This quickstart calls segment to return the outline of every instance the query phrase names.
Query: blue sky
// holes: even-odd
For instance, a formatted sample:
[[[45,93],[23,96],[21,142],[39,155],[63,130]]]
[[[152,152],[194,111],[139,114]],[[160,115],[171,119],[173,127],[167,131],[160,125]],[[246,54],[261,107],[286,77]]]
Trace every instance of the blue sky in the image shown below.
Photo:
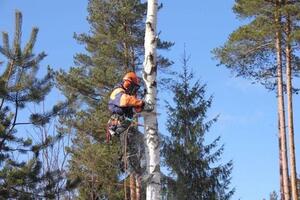
[[[232,186],[237,189],[233,199],[254,200],[260,200],[268,197],[269,193],[274,190],[279,191],[277,125],[276,98],[275,94],[267,91],[259,85],[254,85],[246,80],[235,78],[224,66],[216,67],[217,61],[212,58],[211,50],[223,44],[230,33],[238,27],[242,22],[237,19],[232,12],[233,0],[214,0],[206,1],[192,0],[188,1],[172,0],[163,0],[164,8],[159,12],[158,28],[161,32],[161,38],[175,42],[174,47],[166,55],[175,62],[173,69],[176,70],[180,69],[180,61],[185,43],[187,51],[191,56],[190,65],[196,77],[207,84],[207,94],[214,95],[214,102],[208,115],[212,117],[220,114],[219,120],[212,128],[208,137],[208,142],[220,134],[225,145],[225,150],[222,161],[226,162],[232,159],[234,163]],[[45,67],[49,64],[56,69],[62,68],[66,70],[73,65],[73,57],[75,53],[84,51],[84,47],[76,43],[72,36],[74,32],[80,33],[89,31],[89,26],[86,20],[87,14],[86,9],[87,1],[59,0],[44,1],[36,0],[0,0],[0,31],[6,31],[12,34],[14,23],[14,10],[19,9],[23,14],[23,40],[27,41],[32,26],[37,26],[40,30],[36,46],[36,52],[45,51],[48,55],[42,63]],[[300,139],[299,132],[299,96],[294,96],[295,118],[296,149],[298,154],[300,149],[298,147]],[[164,134],[165,110],[161,103],[160,130]],[[59,93],[51,94],[53,101],[61,97]],[[168,94],[161,92],[161,99],[168,98]]]

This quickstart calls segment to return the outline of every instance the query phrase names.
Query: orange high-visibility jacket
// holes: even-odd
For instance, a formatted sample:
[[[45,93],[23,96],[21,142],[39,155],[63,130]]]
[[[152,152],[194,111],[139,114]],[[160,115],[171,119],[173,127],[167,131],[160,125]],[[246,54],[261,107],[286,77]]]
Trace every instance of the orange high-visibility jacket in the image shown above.
[[[133,114],[133,107],[137,113],[142,111],[143,101],[137,98],[136,96],[127,94],[125,93],[125,89],[121,87],[116,87],[112,92],[110,96],[109,105],[109,110],[113,113],[124,115],[131,118]]]

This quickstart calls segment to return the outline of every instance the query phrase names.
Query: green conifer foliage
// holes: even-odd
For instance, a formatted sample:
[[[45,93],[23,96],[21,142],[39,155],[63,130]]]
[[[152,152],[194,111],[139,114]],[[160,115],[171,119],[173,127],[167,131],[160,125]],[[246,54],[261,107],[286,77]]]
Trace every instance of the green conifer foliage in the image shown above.
[[[39,197],[54,198],[54,194],[49,192],[52,187],[51,183],[47,184],[40,184],[46,180],[55,179],[52,172],[48,172],[44,174],[41,173],[42,164],[39,157],[39,151],[54,143],[60,136],[51,138],[47,138],[44,142],[38,143],[34,143],[29,135],[24,130],[24,126],[34,125],[37,126],[44,125],[50,120],[52,116],[58,114],[62,105],[57,105],[53,110],[45,114],[35,113],[30,115],[26,109],[28,106],[42,102],[50,91],[53,85],[53,71],[48,67],[46,75],[40,79],[36,77],[40,66],[40,62],[47,56],[44,52],[35,55],[33,51],[38,32],[38,28],[33,28],[29,39],[24,48],[21,47],[22,27],[22,12],[16,11],[15,33],[12,45],[10,47],[9,35],[5,32],[2,33],[3,42],[0,48],[0,52],[4,58],[3,66],[1,66],[0,81],[0,199],[35,199]]]
[[[207,121],[207,112],[212,103],[212,97],[206,97],[206,85],[201,85],[199,81],[194,82],[192,73],[189,72],[187,65],[187,58],[184,57],[183,73],[179,74],[178,81],[172,87],[172,91],[174,95],[173,100],[174,104],[168,103],[167,106],[168,112],[167,129],[171,136],[165,138],[163,145],[162,152],[165,164],[170,172],[170,176],[166,176],[164,180],[165,191],[167,199],[190,200],[223,199],[229,199],[235,190],[229,189],[232,161],[224,164],[219,164],[224,148],[223,144],[219,148],[218,143],[221,137],[217,137],[212,143],[208,144],[205,141],[205,137],[211,126],[217,121],[217,117]]]
[[[295,11],[300,9],[299,4],[292,1],[288,1],[291,3],[285,4],[283,0],[278,11],[282,12],[283,16],[281,24],[275,23],[275,14],[279,8],[276,5],[276,1],[270,0],[236,0],[233,9],[238,18],[250,23],[241,26],[236,30],[230,34],[228,39],[224,45],[213,50],[214,57],[219,61],[219,65],[223,65],[232,71],[236,76],[246,78],[264,85],[268,89],[274,90],[277,84],[276,79],[276,65],[275,30],[280,30],[284,34],[284,26],[285,20],[284,15],[290,13],[293,17],[293,32],[291,40],[295,44],[299,39],[299,25],[296,23],[299,19],[299,14]],[[299,73],[297,66],[299,62],[299,58],[293,51],[292,59],[294,72]],[[282,45],[286,42],[285,37],[282,38]]]
[[[90,25],[90,29],[89,33],[76,34],[74,36],[77,41],[85,46],[87,53],[79,53],[75,55],[75,65],[67,72],[62,71],[57,74],[57,81],[60,89],[69,100],[74,100],[74,104],[69,106],[74,112],[62,120],[62,125],[74,134],[73,145],[70,149],[71,155],[69,176],[71,184],[74,180],[79,180],[77,186],[80,199],[94,199],[98,197],[105,197],[109,199],[123,199],[123,184],[118,182],[119,168],[118,159],[120,155],[120,144],[116,137],[110,145],[105,144],[106,124],[110,116],[107,104],[110,93],[117,83],[122,81],[122,77],[128,71],[141,71],[144,52],[144,22],[146,11],[146,4],[138,0],[89,0],[88,7],[88,11],[89,15],[87,19]],[[172,63],[167,59],[160,56],[160,69],[168,66]],[[167,49],[173,45],[169,42],[159,41],[160,49]]]
[[[285,120],[284,91],[288,90],[288,124],[290,148],[289,150],[291,157],[291,164],[293,196],[296,196],[295,185],[295,161],[293,136],[292,93],[296,89],[292,87],[291,80],[291,74],[295,76],[299,75],[299,58],[297,53],[299,40],[299,20],[300,6],[299,2],[290,0],[236,0],[233,9],[237,16],[241,19],[246,20],[247,24],[240,27],[231,34],[228,40],[222,47],[214,49],[215,57],[220,61],[220,65],[224,65],[229,69],[237,76],[247,78],[255,82],[261,83],[268,89],[274,90],[277,89],[278,108],[280,140],[280,160],[281,190],[281,199],[289,199],[289,180],[288,176],[289,172],[286,143]],[[286,77],[287,86],[282,78]],[[284,76],[283,72],[285,68],[285,66],[287,72]]]
[[[239,17],[252,19],[250,23],[242,26],[230,34],[228,41],[220,48],[215,49],[213,52],[218,60],[220,61],[220,65],[224,65],[231,70],[238,76],[254,79],[255,81],[259,81],[273,89],[274,85],[274,75],[276,72],[276,67],[274,33],[275,25],[270,18],[272,18],[272,13],[266,13],[267,8],[269,8],[269,12],[274,12],[274,6],[270,8],[271,3],[255,1],[238,1],[235,5],[234,10]],[[255,16],[255,18],[251,18],[251,16]],[[260,6],[259,3],[263,3]],[[259,13],[260,10],[263,13]]]

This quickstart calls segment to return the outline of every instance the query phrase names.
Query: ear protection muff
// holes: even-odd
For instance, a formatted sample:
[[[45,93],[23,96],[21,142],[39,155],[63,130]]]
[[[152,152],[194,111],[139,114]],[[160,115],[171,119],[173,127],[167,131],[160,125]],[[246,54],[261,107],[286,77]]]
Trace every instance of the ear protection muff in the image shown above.
[[[128,72],[123,78],[123,86],[126,91],[126,93],[131,95],[135,95],[140,87],[139,84],[139,79],[135,73],[133,72]]]

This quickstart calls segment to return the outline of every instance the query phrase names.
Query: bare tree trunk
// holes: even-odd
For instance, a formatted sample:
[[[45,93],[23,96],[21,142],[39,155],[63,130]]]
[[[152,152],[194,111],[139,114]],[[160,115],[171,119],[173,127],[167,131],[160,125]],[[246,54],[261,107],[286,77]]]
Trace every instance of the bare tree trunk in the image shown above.
[[[141,179],[140,175],[137,175],[136,180],[136,200],[141,200]]]
[[[141,179],[140,175],[136,173],[132,173],[130,176],[130,200],[141,200]]]
[[[278,117],[278,139],[279,149],[278,147],[279,151],[279,164],[280,180],[280,196],[281,198],[279,199],[284,200],[284,194],[283,179],[283,172],[282,159],[281,140],[280,129],[279,114]]]
[[[296,160],[295,157],[294,132],[293,112],[292,95],[292,65],[291,61],[292,55],[292,51],[290,42],[291,36],[291,23],[289,13],[287,16],[286,32],[287,36],[286,53],[286,72],[287,96],[288,106],[287,104],[288,118],[288,122],[289,144],[290,163],[291,177],[291,181],[292,199],[294,200],[298,200],[297,185]]]
[[[133,172],[130,176],[130,199],[132,200],[136,200],[136,179],[135,181],[136,177],[136,174],[134,173]]]
[[[285,114],[284,106],[283,85],[282,64],[282,46],[281,41],[282,39],[280,27],[281,23],[281,14],[279,10],[279,0],[276,1],[277,10],[275,16],[275,22],[277,26],[276,33],[275,43],[277,62],[277,92],[278,106],[279,122],[280,126],[279,127],[281,141],[281,145],[282,167],[282,171],[284,198],[284,200],[290,200],[289,184],[288,177],[288,171],[287,150],[286,145]]]
[[[150,113],[144,116],[145,133],[146,145],[146,149],[147,171],[149,175],[146,181],[146,200],[157,200],[161,199],[161,190],[160,157],[160,151],[157,119],[156,108],[156,102],[157,90],[156,77],[157,73],[156,52],[157,40],[156,35],[157,13],[157,0],[148,0],[147,15],[146,21],[145,44],[145,53],[144,68],[143,77],[147,91],[147,93],[145,97],[145,101],[154,105],[154,110]]]

